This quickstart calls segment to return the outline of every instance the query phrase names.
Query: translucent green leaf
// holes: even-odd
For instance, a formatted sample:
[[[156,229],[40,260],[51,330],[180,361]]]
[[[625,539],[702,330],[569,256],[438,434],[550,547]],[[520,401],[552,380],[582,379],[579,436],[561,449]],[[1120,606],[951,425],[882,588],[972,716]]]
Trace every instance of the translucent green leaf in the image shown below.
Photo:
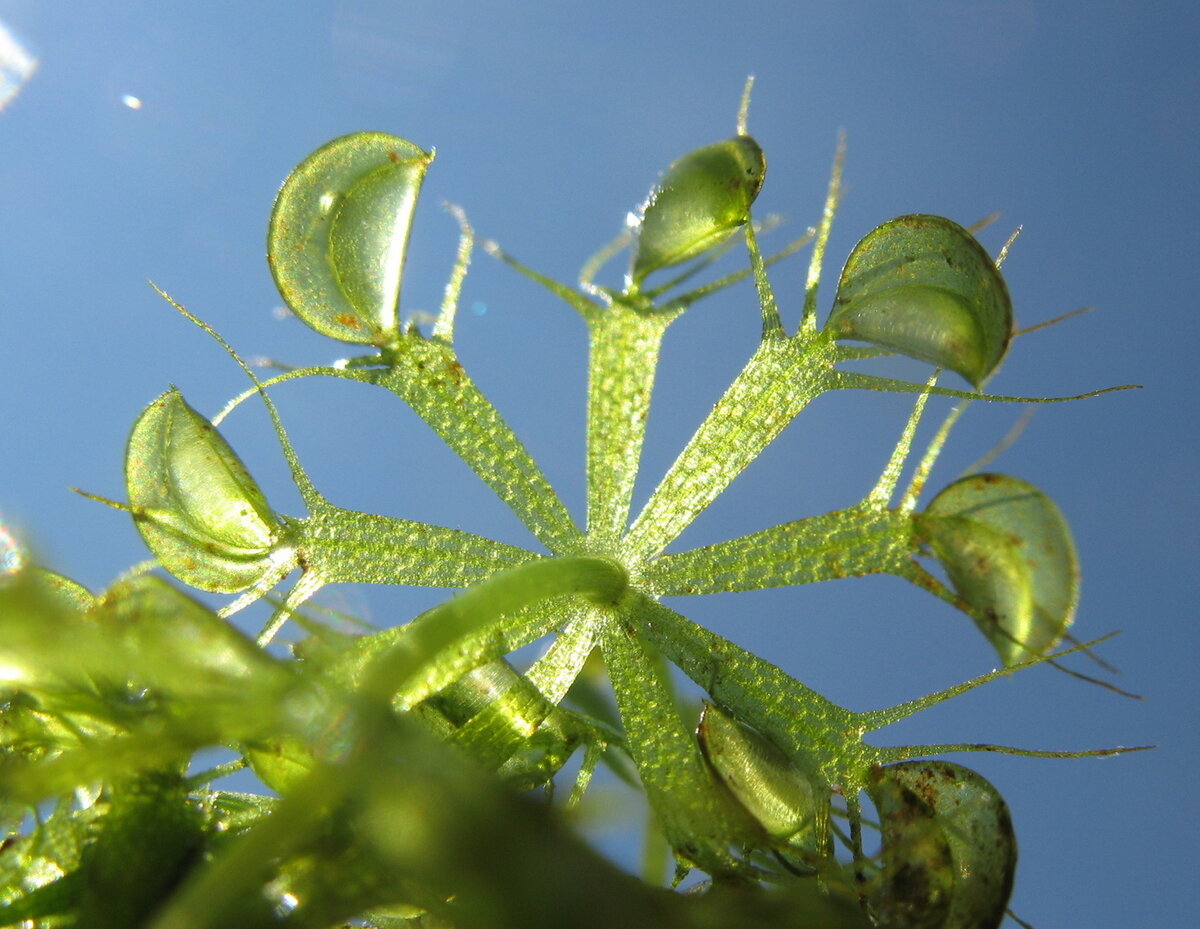
[[[83,585],[58,573],[42,567],[31,561],[30,554],[26,548],[1,521],[0,523],[0,584],[11,583],[21,577],[36,584],[46,593],[57,600],[65,610],[84,610],[91,606],[95,598]]]
[[[267,786],[281,795],[287,793],[311,773],[316,761],[312,750],[303,740],[291,735],[283,734],[258,741],[244,749],[244,756],[254,772]]]
[[[716,246],[747,221],[750,207],[762,187],[766,168],[765,157],[757,142],[747,134],[697,149],[670,165],[642,208],[631,272],[633,286],[637,288],[646,276],[656,270],[685,262]]]
[[[966,477],[943,489],[918,519],[918,526],[949,575],[957,593],[969,604],[974,617],[1008,666],[1046,653],[1060,640],[1072,622],[1079,592],[1079,567],[1074,545],[1068,526],[1054,503],[1033,485],[1006,475],[983,473]]]
[[[723,783],[762,826],[770,837],[814,856],[828,854],[830,850],[830,806],[828,789],[822,790],[819,778],[810,776],[789,761],[782,751],[757,733],[739,724],[706,701],[696,733],[704,755]]]
[[[268,233],[268,260],[281,295],[301,320],[322,334],[349,342],[385,346],[399,339],[398,307],[409,232],[421,184],[433,156],[402,138],[376,132],[360,132],[335,139],[314,152],[287,177],[275,202]]]
[[[645,314],[616,300],[606,311],[588,316],[590,341],[587,415],[587,527],[589,539],[600,545],[614,545],[628,525],[630,506],[651,400],[661,342],[671,317]]]
[[[271,552],[281,526],[250,474],[214,426],[185,402],[178,390],[171,389],[152,402],[135,423],[127,447],[125,464],[127,491],[139,533],[165,569],[194,587],[217,592],[235,592],[251,586],[272,569]]]
[[[908,761],[875,769],[868,790],[878,810],[883,834],[884,879],[881,904],[881,924],[907,929],[993,929],[1002,923],[1012,888],[1017,856],[1016,843],[1008,808],[998,791],[980,775],[960,765],[939,761]]]
[[[45,709],[56,710],[55,697],[98,718],[119,713],[139,703],[127,699],[130,689],[153,689],[161,695],[211,703],[225,698],[245,702],[261,692],[264,700],[274,699],[295,680],[287,666],[265,653],[230,623],[162,577],[142,573],[116,582],[84,613],[75,608],[33,575],[0,587],[0,610],[6,619],[0,626],[0,661],[7,681],[35,695]],[[106,708],[83,700],[89,693],[116,701]]]
[[[965,229],[948,219],[934,215],[916,214],[896,218],[876,228],[855,246],[843,269],[833,310],[826,327],[838,339],[862,340],[955,371],[977,387],[997,368],[1005,353],[1012,334],[1012,308],[1006,285],[990,256]]]
[[[95,666],[97,673],[117,675],[181,699],[214,701],[231,698],[238,702],[253,700],[256,695],[275,697],[293,682],[287,665],[267,654],[233,625],[162,577],[146,574],[117,582],[104,593],[96,609],[88,616],[99,624],[98,633],[111,642],[122,662],[120,667]]]
[[[108,805],[104,803],[94,803],[84,808],[61,800],[48,815],[39,816],[33,828],[20,835],[12,833],[0,851],[0,915],[5,926],[16,924],[23,920],[36,920],[72,912],[76,906],[82,890],[82,876],[77,871],[82,855],[99,833]]]
[[[96,841],[85,849],[81,857],[82,888],[78,925],[106,929],[122,929],[143,924],[186,877],[191,866],[199,859],[203,843],[202,816],[197,807],[189,802],[182,777],[170,771],[155,771],[127,779],[109,790],[110,806]]]
[[[320,502],[313,505],[310,516],[290,523],[296,546],[304,551],[305,566],[325,583],[359,583],[464,587],[487,578],[501,570],[539,557],[532,552],[466,532],[430,524],[345,510]]]
[[[60,600],[65,607],[81,611],[88,609],[95,604],[95,596],[81,584],[56,572],[36,567],[37,578],[53,596]]]

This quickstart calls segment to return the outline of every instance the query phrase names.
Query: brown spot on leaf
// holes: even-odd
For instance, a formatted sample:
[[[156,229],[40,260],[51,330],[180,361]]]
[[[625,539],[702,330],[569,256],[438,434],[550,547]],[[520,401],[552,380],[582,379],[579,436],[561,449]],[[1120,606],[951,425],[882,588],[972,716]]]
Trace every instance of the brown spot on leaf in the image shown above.
[[[463,383],[466,377],[464,367],[455,359],[451,359],[446,363],[446,368],[454,382],[459,385]]]

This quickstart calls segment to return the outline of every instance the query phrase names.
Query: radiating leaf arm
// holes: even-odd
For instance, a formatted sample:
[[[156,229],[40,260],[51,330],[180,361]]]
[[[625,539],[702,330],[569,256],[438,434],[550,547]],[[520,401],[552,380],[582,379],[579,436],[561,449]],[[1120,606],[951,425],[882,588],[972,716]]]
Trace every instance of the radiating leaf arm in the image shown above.
[[[830,785],[844,788],[848,794],[861,787],[868,769],[879,758],[875,749],[860,740],[865,730],[857,714],[833,703],[775,666],[718,635],[695,624],[661,604],[643,597],[631,615],[638,631],[733,716],[761,731],[805,771],[820,771]]]
[[[637,474],[661,342],[667,326],[674,316],[645,312],[616,301],[606,311],[588,316],[590,347],[587,441],[588,541],[601,548],[615,545],[628,524],[630,503]]]
[[[489,577],[503,569],[512,567],[542,556],[526,550],[455,529],[391,517],[355,512],[325,504],[316,506],[308,517],[292,522],[305,567],[320,576],[325,583],[347,582],[436,587],[465,587]]]
[[[706,594],[802,584],[875,573],[897,573],[917,548],[910,519],[894,511],[854,507],[820,516],[790,522],[724,542],[675,554],[664,555],[650,562],[642,573],[646,585],[659,596]]]
[[[745,873],[747,869],[728,851],[731,843],[741,844],[755,835],[754,822],[717,783],[702,757],[692,733],[679,714],[673,695],[667,690],[635,630],[620,619],[611,619],[605,626],[602,646],[625,731],[627,745],[658,821],[680,860],[698,867],[715,876],[730,876]]]
[[[823,337],[801,337],[765,339],[674,462],[635,521],[621,548],[631,557],[651,557],[664,549],[769,445],[807,404],[826,389],[832,343]]]
[[[404,338],[387,368],[364,369],[357,379],[386,388],[404,400],[491,489],[552,552],[563,555],[575,551],[582,536],[563,503],[519,438],[469,377],[449,346],[412,336]]]
[[[563,630],[543,656],[530,667],[526,675],[551,703],[558,704],[565,698],[571,686],[575,681],[596,644],[602,613],[594,609],[586,609],[581,606],[577,614],[565,624]]]
[[[466,373],[448,344],[408,334],[389,358],[391,364],[368,367],[313,366],[289,371],[264,382],[263,387],[305,377],[326,376],[374,385],[389,390],[409,405],[521,520],[544,545],[556,554],[569,554],[578,550],[583,536],[572,517],[524,445]],[[236,405],[255,393],[247,390],[224,408],[218,421]]]

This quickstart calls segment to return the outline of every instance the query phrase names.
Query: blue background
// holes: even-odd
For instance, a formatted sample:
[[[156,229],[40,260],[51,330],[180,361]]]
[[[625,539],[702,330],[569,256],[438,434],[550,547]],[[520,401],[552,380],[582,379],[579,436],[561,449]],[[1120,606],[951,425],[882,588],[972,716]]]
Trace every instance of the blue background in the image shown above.
[[[119,499],[125,434],[142,407],[173,382],[210,415],[245,384],[221,350],[150,292],[149,277],[217,328],[241,351],[297,363],[327,362],[345,350],[272,312],[280,304],[263,259],[266,220],[278,183],[309,150],[342,132],[379,128],[438,150],[415,222],[404,300],[408,312],[435,309],[454,254],[456,227],[439,203],[462,204],[480,234],[564,281],[617,230],[665,165],[690,149],[731,135],[743,79],[758,75],[750,123],[771,164],[756,213],[785,213],[795,234],[818,218],[838,129],[848,131],[847,192],[829,245],[823,307],[845,254],[873,226],[903,212],[933,212],[968,224],[998,210],[1003,217],[980,237],[994,253],[1016,224],[1025,226],[1005,268],[1021,326],[1089,305],[1097,312],[1018,340],[993,390],[1050,397],[1135,381],[1146,388],[1038,410],[1022,438],[993,466],[1039,484],[1072,521],[1086,573],[1076,631],[1085,638],[1123,629],[1102,651],[1145,702],[1129,701],[1042,667],[948,703],[877,737],[897,744],[965,740],[1059,749],[1157,743],[1157,751],[1103,760],[1057,761],[976,755],[961,759],[989,777],[1010,801],[1022,848],[1013,908],[1038,927],[1194,925],[1197,911],[1197,510],[1196,451],[1198,16],[1193,3],[963,0],[716,3],[348,0],[344,2],[3,2],[0,18],[38,57],[40,67],[0,113],[0,510],[52,566],[99,590],[146,553],[127,519],[68,492],[72,485]],[[897,579],[873,578],[673,604],[855,710],[891,705],[991,669],[994,655],[965,618]],[[514,518],[395,398],[348,384],[318,381],[282,387],[275,393],[315,482],[336,504],[447,524],[520,544],[531,541]],[[585,331],[574,312],[480,253],[465,287],[458,342],[461,360],[525,440],[575,513],[581,512]],[[892,394],[850,393],[819,399],[678,543],[686,548],[849,504],[868,490],[900,431],[910,400]],[[669,331],[637,498],[645,496],[755,345],[759,317],[749,288],[697,305]],[[248,404],[224,429],[281,512],[299,511],[262,410]],[[930,485],[934,492],[1004,436],[1022,408],[977,403],[955,433]],[[443,592],[341,589],[324,599],[390,625],[441,599]],[[806,258],[774,274],[786,321],[796,324]]]

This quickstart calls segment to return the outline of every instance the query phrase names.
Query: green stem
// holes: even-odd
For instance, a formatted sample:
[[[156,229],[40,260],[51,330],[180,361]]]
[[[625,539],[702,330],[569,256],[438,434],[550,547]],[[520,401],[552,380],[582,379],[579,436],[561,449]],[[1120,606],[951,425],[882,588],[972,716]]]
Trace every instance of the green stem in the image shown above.
[[[613,604],[625,593],[628,580],[625,570],[611,559],[587,556],[572,556],[533,560],[478,583],[424,614],[405,628],[408,634],[371,658],[363,671],[363,693],[396,694],[411,682],[428,678],[427,669],[460,676],[480,661],[454,646],[492,627],[504,617],[544,601],[572,594],[600,603]]]
[[[1103,757],[1137,751],[1149,750],[1155,746],[1122,746],[1111,748],[1076,751],[1044,750],[1033,750],[987,743],[954,743],[950,744],[887,747],[879,749],[880,763],[889,763],[952,753],[982,752],[1017,755],[1028,757],[1065,759],[1070,758]]]
[[[841,183],[845,152],[845,134],[839,134],[837,147],[821,220],[819,225],[808,271],[804,309],[800,332],[815,332],[817,311],[817,294],[822,268],[825,248],[829,238],[833,220],[841,198]]]
[[[998,679],[1041,664],[1084,650],[1110,637],[1111,635],[1073,646],[1049,655],[1036,657],[1030,660],[992,671],[928,695],[887,708],[855,714],[863,732],[874,731],[909,717],[917,713]]]

